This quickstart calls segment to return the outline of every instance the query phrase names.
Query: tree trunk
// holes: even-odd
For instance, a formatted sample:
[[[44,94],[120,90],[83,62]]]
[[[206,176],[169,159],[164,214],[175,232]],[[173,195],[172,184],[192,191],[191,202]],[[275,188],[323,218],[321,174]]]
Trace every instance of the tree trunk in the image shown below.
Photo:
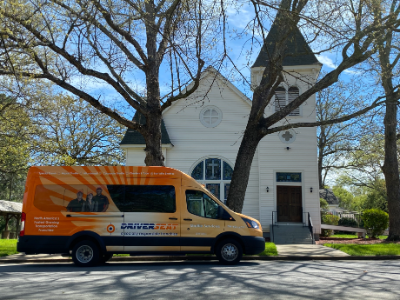
[[[248,184],[251,166],[258,144],[261,139],[259,132],[258,126],[253,124],[248,124],[243,137],[238,153],[230,186],[229,191],[227,202],[227,206],[236,212],[241,213],[243,208],[244,199],[246,190]]]
[[[397,156],[397,139],[396,135],[397,119],[397,99],[393,97],[393,93],[386,95],[386,112],[384,120],[385,132],[385,155],[384,164],[382,168],[385,177],[388,203],[389,219],[389,233],[388,240],[400,240],[400,186],[398,163]]]
[[[390,57],[392,50],[392,31],[385,40],[385,44],[381,43],[379,49],[379,56],[381,71],[382,85],[384,89],[386,98],[385,102],[386,108],[384,120],[385,136],[385,143],[384,147],[385,153],[384,163],[382,167],[382,170],[384,174],[387,194],[389,217],[389,233],[388,240],[400,240],[400,184],[397,155],[397,136],[396,132],[397,128],[397,107],[398,95],[394,92],[393,79],[393,67],[390,61]]]
[[[148,113],[146,117],[146,124],[145,129],[146,133],[144,136],[146,143],[145,154],[146,152],[145,162],[146,166],[164,166],[164,157],[162,152],[161,139],[161,122],[162,116],[160,102],[159,73],[160,63],[157,51],[157,28],[155,20],[155,5],[154,1],[146,1],[145,6],[147,14],[145,18],[147,23],[146,30],[147,41],[146,45],[148,58],[146,74],[147,100],[147,107]]]
[[[161,111],[159,110],[155,112],[154,111],[151,118],[147,118],[146,123],[147,132],[144,136],[146,143],[145,154],[146,152],[145,162],[146,166],[164,166],[164,157],[162,152],[161,137]]]
[[[323,173],[323,146],[319,146],[318,161],[318,171],[319,187],[320,189],[324,188],[325,182],[324,184],[324,179],[325,179],[322,173]]]

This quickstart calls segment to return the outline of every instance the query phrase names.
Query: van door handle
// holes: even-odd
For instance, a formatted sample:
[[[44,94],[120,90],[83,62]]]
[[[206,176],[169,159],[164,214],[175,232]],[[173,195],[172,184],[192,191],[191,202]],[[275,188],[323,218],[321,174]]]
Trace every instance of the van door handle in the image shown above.
[[[178,218],[168,218],[171,220],[178,220]]]
[[[183,219],[186,221],[192,221],[192,219]]]

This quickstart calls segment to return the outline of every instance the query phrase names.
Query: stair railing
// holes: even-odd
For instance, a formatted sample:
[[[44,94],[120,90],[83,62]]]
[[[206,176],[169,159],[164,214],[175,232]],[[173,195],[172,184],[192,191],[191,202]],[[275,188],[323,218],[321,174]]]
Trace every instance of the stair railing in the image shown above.
[[[276,211],[272,211],[272,216],[271,231],[271,242],[274,242],[274,226],[276,222],[274,216],[275,213],[277,213]]]
[[[311,234],[312,240],[312,244],[316,243],[315,242],[314,240],[313,227],[311,216],[309,212],[308,213],[308,226]]]

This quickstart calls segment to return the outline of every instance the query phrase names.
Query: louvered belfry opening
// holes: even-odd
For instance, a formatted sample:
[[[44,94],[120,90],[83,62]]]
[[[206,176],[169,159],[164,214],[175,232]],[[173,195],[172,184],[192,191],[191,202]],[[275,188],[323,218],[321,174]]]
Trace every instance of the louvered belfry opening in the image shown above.
[[[289,88],[288,93],[288,104],[292,102],[294,100],[299,96],[299,89],[297,87],[293,87],[293,86]],[[300,107],[298,107],[290,113],[290,115],[295,116],[300,115]]]
[[[288,89],[288,91],[283,87],[278,87],[275,91],[275,111],[279,111],[294,100],[299,96],[299,89],[293,86]],[[291,116],[299,116],[300,114],[300,107],[298,107],[289,114]]]
[[[275,91],[275,111],[279,111],[286,106],[286,89],[282,87],[278,87]]]

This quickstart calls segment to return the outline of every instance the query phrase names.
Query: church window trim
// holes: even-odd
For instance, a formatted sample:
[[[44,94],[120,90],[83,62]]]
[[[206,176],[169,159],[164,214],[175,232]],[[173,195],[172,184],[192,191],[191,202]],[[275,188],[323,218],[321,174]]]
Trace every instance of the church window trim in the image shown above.
[[[275,112],[279,111],[281,109],[287,105],[291,102],[301,94],[299,86],[293,85],[288,86],[284,85],[286,86],[279,86],[275,91]],[[294,110],[288,115],[290,116],[301,116],[301,106]]]
[[[192,177],[202,184],[221,201],[226,204],[226,202],[230,186],[233,169],[232,164],[227,160],[221,157],[217,156],[212,156],[208,157],[205,157],[195,163],[190,173]],[[217,168],[219,164],[219,172]],[[217,191],[213,191],[213,189],[217,189]]]
[[[221,123],[223,114],[221,110],[217,107],[212,105],[210,105],[203,108],[200,113],[200,121],[204,126],[208,128],[212,128],[216,127]]]

